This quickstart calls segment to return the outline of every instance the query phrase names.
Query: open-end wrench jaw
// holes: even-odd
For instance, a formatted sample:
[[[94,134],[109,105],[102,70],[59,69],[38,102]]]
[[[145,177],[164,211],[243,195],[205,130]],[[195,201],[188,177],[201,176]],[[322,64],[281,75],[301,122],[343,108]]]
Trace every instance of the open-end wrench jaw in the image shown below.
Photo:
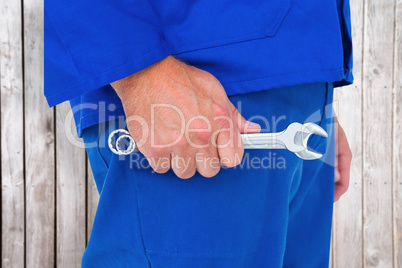
[[[328,136],[324,129],[313,123],[308,123],[302,124],[295,122],[289,125],[284,131],[275,133],[265,133],[241,134],[241,136],[245,149],[287,149],[295,154],[302,159],[307,160],[314,160],[322,157],[322,154],[308,150],[307,144],[309,137],[313,134],[325,137]],[[135,149],[136,145],[134,139],[130,136],[128,131],[124,129],[117,129],[110,134],[108,140],[108,144],[113,153],[120,155],[126,155],[132,153]],[[122,148],[121,142],[129,140],[129,144],[127,148]]]
[[[312,151],[308,149],[307,144],[309,137],[313,134],[325,137],[329,137],[326,131],[319,126],[313,123],[306,123],[302,125],[302,131],[298,133],[295,137],[295,143],[299,143],[298,144],[302,143],[304,148],[303,150],[297,152],[293,152],[300,158],[306,160],[311,160],[318,159],[322,157],[322,154]]]
[[[306,160],[312,160],[321,158],[322,154],[309,150],[307,146],[308,140],[312,134],[319,135],[319,136],[328,137],[328,135],[326,131],[318,125],[310,122],[303,124],[297,123],[293,123],[289,125],[289,127],[284,132],[288,132],[290,137],[293,136],[294,138],[292,142],[288,137],[285,143],[287,149],[293,152],[300,158]]]
[[[309,137],[313,134],[325,137],[328,136],[325,130],[316,124],[310,123],[301,124],[297,122],[293,122],[283,132],[274,133],[241,134],[245,149],[287,149],[295,154],[302,159],[307,160],[314,160],[322,157],[322,154],[308,150],[307,144]]]

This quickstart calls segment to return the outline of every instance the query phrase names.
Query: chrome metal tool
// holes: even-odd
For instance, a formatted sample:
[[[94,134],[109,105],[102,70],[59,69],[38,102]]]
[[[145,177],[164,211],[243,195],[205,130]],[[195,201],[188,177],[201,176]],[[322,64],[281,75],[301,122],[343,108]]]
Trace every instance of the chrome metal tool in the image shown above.
[[[300,158],[306,160],[312,160],[321,158],[322,154],[309,150],[307,146],[307,142],[310,136],[314,134],[325,137],[329,137],[325,130],[316,124],[311,122],[302,124],[295,122],[289,125],[285,130],[275,133],[263,133],[241,134],[241,136],[245,149],[286,149],[296,154]],[[109,135],[108,143],[109,147],[115,154],[122,155],[127,155],[131,153],[135,150],[135,142],[126,129],[117,129]],[[129,139],[129,144],[126,149],[122,148],[121,144],[124,139]]]
[[[274,133],[241,134],[245,150],[246,149],[287,149],[296,154],[300,158],[306,160],[312,160],[321,158],[322,154],[308,150],[307,143],[310,136],[314,134],[325,137],[329,137],[326,131],[316,124],[312,123],[308,123],[302,124],[295,122],[289,125],[286,129],[280,132]]]

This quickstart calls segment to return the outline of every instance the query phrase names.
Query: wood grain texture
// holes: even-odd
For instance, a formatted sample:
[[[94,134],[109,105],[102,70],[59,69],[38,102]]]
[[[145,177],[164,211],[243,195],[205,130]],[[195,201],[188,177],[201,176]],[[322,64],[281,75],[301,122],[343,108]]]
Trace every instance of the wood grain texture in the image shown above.
[[[55,159],[54,152],[54,110],[49,108],[43,96],[43,76],[44,72],[43,59],[43,0],[25,0],[23,8],[24,20],[24,47],[25,55],[24,59],[25,75],[25,143],[26,183],[26,267],[54,267],[54,261],[55,249],[54,245],[55,227],[55,174],[54,163]]]
[[[1,143],[1,238],[1,267],[80,267],[81,258],[90,235],[99,197],[84,150],[71,144],[65,134],[65,119],[70,107],[67,102],[53,110],[49,108],[43,95],[43,0],[0,0],[0,31]],[[335,106],[340,122],[348,137],[353,153],[350,189],[335,206],[330,267],[343,268],[377,267],[394,268],[402,267],[402,58],[402,0],[350,0],[352,8],[352,17],[354,52],[354,70],[355,84],[335,91]]]
[[[394,231],[394,267],[402,267],[402,0],[396,0],[395,36],[394,59],[395,64],[394,73],[394,102],[393,121],[394,125],[393,130],[394,130],[393,137],[393,193]]]
[[[57,172],[57,189],[56,193],[57,197],[57,267],[64,267],[69,268],[76,267],[80,267],[81,258],[86,246],[86,238],[85,201],[86,168],[85,161],[86,161],[84,149],[79,148],[71,143],[67,138],[66,133],[74,133],[75,131],[72,121],[65,126],[66,117],[70,110],[70,106],[68,101],[56,107],[56,138],[57,150],[56,154]]]
[[[23,151],[24,147],[23,112],[23,69],[22,62],[23,56],[22,45],[21,2],[12,0],[2,0],[0,3],[0,59],[1,63],[0,68],[1,77],[0,81],[1,87],[1,202],[2,224],[2,259],[1,263],[2,267],[24,267],[24,247],[25,241],[24,234],[25,230],[24,217],[25,204],[24,199],[24,164]]]
[[[336,89],[337,96],[335,104],[340,125],[344,128],[350,146],[353,153],[351,169],[350,185],[346,194],[335,204],[334,245],[334,267],[338,268],[351,267],[363,267],[362,255],[363,253],[362,242],[363,237],[362,230],[362,138],[362,67],[363,27],[363,10],[364,0],[351,1],[351,15],[353,22],[352,29],[352,33],[354,56],[354,66],[353,70],[354,78],[354,85]]]
[[[364,267],[393,267],[392,207],[392,114],[393,44],[394,12],[395,0],[366,0],[365,5],[365,19],[363,68],[364,72],[363,83],[363,139],[364,201],[364,236],[363,240],[364,246]]]

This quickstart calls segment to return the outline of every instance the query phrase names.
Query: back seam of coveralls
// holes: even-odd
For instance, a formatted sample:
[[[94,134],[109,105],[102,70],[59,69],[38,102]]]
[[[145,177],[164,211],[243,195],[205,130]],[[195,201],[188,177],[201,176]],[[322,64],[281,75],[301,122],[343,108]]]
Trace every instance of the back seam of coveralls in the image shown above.
[[[100,144],[102,132],[101,132],[103,128],[105,136],[108,133],[106,125],[106,122],[102,122],[98,124],[97,123],[98,130],[98,134],[96,150],[98,151],[98,154],[105,167],[106,171],[105,176],[103,179],[102,189],[98,189],[99,195],[101,195],[103,190],[103,188],[106,182],[106,180],[110,171],[109,165],[108,164],[105,158],[102,154],[100,148]],[[106,144],[105,145],[106,147]]]
[[[140,231],[141,241],[143,249],[145,256],[146,257],[149,264],[149,268],[151,268],[152,267],[150,258],[145,247],[145,245],[143,233],[142,224],[139,206],[138,192],[135,178],[132,170],[129,171],[129,172],[131,179],[133,183],[135,193],[136,203],[136,207],[138,218],[138,224]]]
[[[102,122],[98,124],[98,144],[97,149],[99,154],[107,169],[109,169],[109,166],[105,158],[102,154],[99,147],[100,145],[100,139],[102,134],[101,131],[104,125],[106,125],[106,123],[107,122]],[[104,128],[104,133],[106,137],[106,126]]]
[[[327,115],[326,115],[328,108],[327,106],[330,105],[329,87],[329,83],[331,82],[326,82],[325,89],[326,89],[325,98],[323,109],[323,110],[320,121],[318,124],[321,125],[323,124],[324,120]],[[298,187],[292,199],[290,200],[289,201],[289,210],[291,206],[292,206],[294,199],[297,195],[301,182],[301,180],[300,181]],[[300,176],[302,176],[302,178],[301,179],[303,178],[303,171],[304,161],[302,161],[301,166],[302,172]],[[289,197],[290,195],[290,189],[289,191]],[[328,142],[330,142],[329,140]]]

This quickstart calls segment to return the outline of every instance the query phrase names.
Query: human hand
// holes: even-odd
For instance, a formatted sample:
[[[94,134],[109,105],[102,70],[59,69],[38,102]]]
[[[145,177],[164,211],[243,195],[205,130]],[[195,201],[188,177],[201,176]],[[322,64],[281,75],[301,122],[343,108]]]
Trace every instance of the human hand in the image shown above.
[[[352,155],[345,133],[343,129],[340,125],[338,121],[337,117],[335,117],[335,124],[336,146],[335,171],[335,194],[334,199],[336,203],[339,199],[347,190],[349,186]]]
[[[178,60],[171,56],[167,57],[149,67],[111,84],[121,99],[126,116],[128,130],[135,141],[139,150],[148,160],[151,167],[158,173],[166,173],[171,167],[177,176],[183,179],[192,177],[197,170],[203,177],[212,177],[218,173],[221,165],[232,167],[240,164],[244,151],[240,133],[258,133],[261,129],[259,125],[245,120],[230,101],[219,81],[209,73]]]

